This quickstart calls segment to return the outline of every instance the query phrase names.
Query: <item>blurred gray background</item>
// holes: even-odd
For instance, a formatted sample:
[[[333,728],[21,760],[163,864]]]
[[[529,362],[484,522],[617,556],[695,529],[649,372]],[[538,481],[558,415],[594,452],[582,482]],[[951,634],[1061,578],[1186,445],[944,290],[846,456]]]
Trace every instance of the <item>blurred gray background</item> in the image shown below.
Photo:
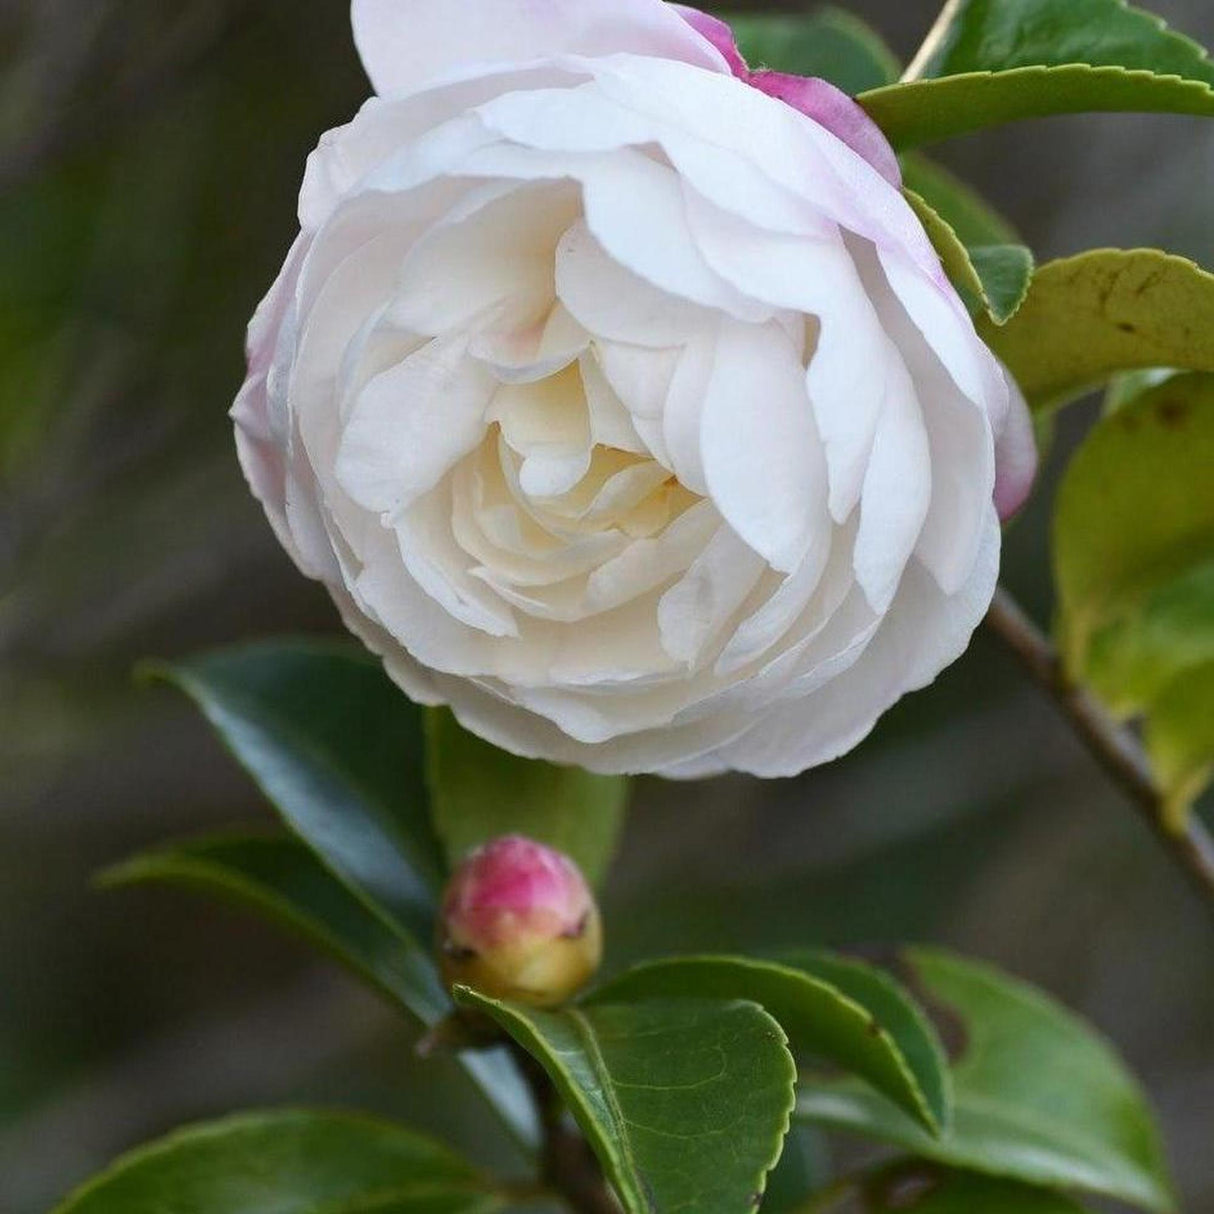
[[[340,0],[0,0],[0,1214],[42,1214],[54,1199],[120,1150],[178,1123],[249,1105],[333,1100],[406,1113],[483,1147],[490,1131],[435,1092],[448,1072],[416,1063],[399,1024],[349,980],[260,924],[181,893],[92,893],[90,873],[165,837],[267,818],[254,790],[183,701],[133,685],[132,664],[241,638],[337,628],[325,594],[296,575],[240,482],[225,412],[242,376],[242,328],[293,237],[294,198],[305,157],[321,130],[348,119],[366,92]],[[614,963],[642,950],[789,942],[944,941],[997,961],[1045,986],[1100,1025],[1142,1074],[1160,1110],[1190,1212],[1214,1211],[1214,928],[1124,803],[1020,671],[985,637],[934,688],[902,704],[855,756],[791,782],[724,780],[699,788],[642,782],[607,911]],[[1097,116],[1026,124],[947,145],[938,155],[999,202],[1043,259],[1091,246],[1159,243],[1214,266],[1214,123],[1171,117]],[[1069,413],[1043,492],[1009,536],[1006,579],[1042,621],[1049,619],[1047,507],[1057,463],[1091,416]],[[905,57],[933,20],[935,0],[854,0]],[[1214,43],[1211,0],[1156,0],[1154,8],[1208,45]]]

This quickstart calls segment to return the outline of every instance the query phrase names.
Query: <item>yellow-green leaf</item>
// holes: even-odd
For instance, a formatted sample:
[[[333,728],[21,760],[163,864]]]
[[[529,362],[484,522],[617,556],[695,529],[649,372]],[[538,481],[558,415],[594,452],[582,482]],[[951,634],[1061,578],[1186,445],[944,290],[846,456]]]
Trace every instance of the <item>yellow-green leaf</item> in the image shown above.
[[[591,883],[598,884],[606,874],[622,827],[629,796],[627,777],[595,775],[581,769],[516,757],[465,731],[448,709],[431,709],[426,715],[427,769],[432,817],[450,864],[454,866],[471,849],[502,834],[522,834],[571,855]]]
[[[1168,821],[1175,826],[1183,825],[1192,805],[1214,778],[1214,661],[1189,668],[1166,687],[1152,706],[1145,733],[1148,752],[1166,796],[1165,811]]]
[[[1012,372],[1035,410],[1063,404],[1109,381],[1118,372],[1142,368],[1169,367],[1214,372],[1214,276],[1190,261],[1152,249],[1124,250],[1101,249],[1044,264],[1034,274],[1027,297],[1016,315],[1003,327],[980,321],[979,332]]]
[[[1059,492],[1054,522],[1054,567],[1059,596],[1059,634],[1070,676],[1090,685],[1118,715],[1146,714],[1148,746],[1174,818],[1179,819],[1200,788],[1214,754],[1214,682],[1208,672],[1214,660],[1214,374],[1174,375],[1123,404],[1096,424],[1070,464]]]

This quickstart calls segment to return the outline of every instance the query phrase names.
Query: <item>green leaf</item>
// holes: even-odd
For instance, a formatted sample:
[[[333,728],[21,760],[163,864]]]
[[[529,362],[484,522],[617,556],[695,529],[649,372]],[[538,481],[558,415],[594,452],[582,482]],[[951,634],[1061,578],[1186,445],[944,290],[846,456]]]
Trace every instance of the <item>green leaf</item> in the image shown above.
[[[892,982],[882,984],[843,962],[833,968],[826,957],[806,953],[788,965],[731,957],[690,957],[642,963],[593,994],[592,1003],[630,1003],[646,999],[683,997],[750,1000],[762,1006],[781,1024],[795,1055],[822,1058],[867,1080],[933,1134],[948,1121],[950,1113],[943,1054],[928,1023],[916,1015]]]
[[[914,1075],[938,1126],[947,1129],[952,1113],[952,1083],[944,1048],[934,1025],[908,991],[889,974],[873,965],[819,949],[799,949],[783,953],[778,960],[837,988],[849,999],[863,1007],[897,1046],[910,1073]]]
[[[896,84],[863,93],[857,98],[897,150],[904,150],[1020,120],[1070,113],[1093,112],[1160,112],[1214,116],[1214,88],[1205,82],[1116,67],[1069,66],[1027,67],[1007,71],[974,73]]]
[[[853,1080],[806,1082],[798,1103],[799,1115],[823,1125],[876,1138],[943,1165],[1037,1185],[1089,1191],[1162,1213],[1176,1208],[1161,1144],[1149,1109],[1139,1087],[1112,1049],[1092,1030],[1041,993],[990,968],[933,950],[917,949],[906,957],[911,988],[945,1025],[945,1039],[954,1046],[954,1120],[951,1130],[935,1139],[883,1097]]]
[[[1119,372],[1140,368],[1167,367],[1214,372],[1214,276],[1187,260],[1155,250],[1096,250],[1045,264],[1035,272],[1027,297],[1015,317],[1003,327],[980,321],[979,333],[1011,370],[1032,406],[1038,410],[1064,404],[1105,383]]]
[[[139,855],[102,874],[98,881],[109,888],[148,884],[163,884],[193,888],[249,907],[280,923],[337,959],[428,1026],[449,1012],[451,1006],[426,946],[411,940],[385,917],[378,916],[331,874],[305,845],[291,838],[267,836],[228,836],[192,841]]]
[[[767,68],[792,74],[825,79],[852,95],[897,81],[901,70],[899,62],[877,33],[850,12],[826,6],[810,14],[797,16],[743,15],[728,17],[742,54],[753,68]]]
[[[1165,651],[1183,646],[1189,637],[1206,635],[1184,665],[1208,655],[1205,647],[1213,641],[1205,608],[1214,593],[1214,572],[1209,568],[1214,547],[1214,516],[1206,493],[1214,460],[1214,375],[1177,375],[1098,422],[1072,459],[1058,493],[1053,526],[1054,572],[1059,594],[1063,651],[1069,672],[1078,679],[1092,677],[1116,710],[1125,713],[1144,708],[1158,687],[1153,682]],[[1154,633],[1140,634],[1144,660],[1116,662],[1127,641],[1125,630],[1144,614],[1156,620]]]
[[[1165,815],[1174,826],[1182,826],[1193,804],[1214,778],[1214,661],[1189,668],[1163,690],[1152,706],[1145,730],[1145,741],[1156,775],[1165,791]]]
[[[1059,629],[1064,660],[1071,678],[1089,684],[1117,715],[1147,714],[1149,747],[1174,820],[1181,821],[1214,758],[1214,742],[1208,722],[1214,717],[1214,696],[1207,670],[1214,661],[1214,518],[1210,488],[1214,457],[1214,374],[1174,374],[1098,421],[1069,465],[1057,498],[1053,535],[1055,579],[1060,593]]]
[[[108,887],[161,884],[191,888],[240,904],[281,924],[330,955],[427,1026],[434,1026],[451,1011],[451,1004],[431,958],[428,942],[419,946],[386,917],[369,908],[330,873],[303,844],[289,837],[229,837],[194,841],[137,856],[102,875],[101,882]],[[531,1147],[538,1137],[530,1095],[509,1058],[498,1051],[460,1053],[458,1059],[518,1141]]]
[[[1019,245],[1002,245],[967,249],[951,226],[920,196],[907,188],[904,193],[918,216],[941,259],[945,271],[974,316],[986,316],[996,327],[1005,324],[1021,306],[1027,294],[1034,264],[1031,250]]]
[[[1074,615],[1064,614],[1059,623],[1068,651],[1073,654],[1075,679],[1086,682],[1116,715],[1126,717],[1149,711],[1166,688],[1188,669],[1214,659],[1214,552],[1208,560],[1198,559],[1183,571],[1167,570],[1166,563],[1143,571],[1142,580],[1103,604],[1092,603],[1093,614],[1077,608]],[[1093,532],[1094,547],[1109,543],[1106,536]],[[1074,552],[1074,535],[1068,535],[1067,551]]]
[[[287,822],[337,875],[359,894],[387,908],[422,941],[431,938],[434,894],[442,880],[443,858],[428,818],[423,768],[424,758],[420,713],[388,679],[378,662],[353,646],[321,642],[275,641],[213,653],[152,671],[189,693]]]
[[[471,1166],[439,1144],[396,1125],[340,1112],[277,1111],[247,1114],[181,1131],[123,1158],[68,1199],[55,1214],[275,1214],[472,1214],[499,1208],[503,1203]]]
[[[905,187],[919,196],[946,221],[966,247],[1013,245],[1022,243],[1018,232],[979,193],[948,170],[921,154],[907,153],[901,160]]]
[[[1062,1194],[1013,1181],[996,1179],[913,1162],[897,1164],[835,1190],[826,1202],[812,1207],[814,1214],[982,1214],[1083,1214],[1083,1208]]]
[[[457,1002],[487,1013],[543,1066],[587,1137],[628,1214],[664,1214],[693,1209],[700,1214],[746,1214],[758,1205],[769,1171],[779,1157],[792,1106],[795,1069],[779,1025],[755,1003],[685,998],[542,1012],[489,999],[457,987]]]
[[[627,777],[594,775],[583,770],[516,757],[463,730],[449,710],[437,709],[426,712],[427,768],[434,823],[452,866],[474,847],[503,834],[519,833],[554,847],[575,859],[590,882],[597,884],[605,876],[622,827],[629,794]]]
[[[1147,368],[1117,374],[1111,380],[1104,396],[1103,411],[1106,415],[1113,413],[1139,396],[1145,391],[1162,383],[1171,378],[1176,372],[1170,368]]]
[[[1053,66],[1080,63],[1096,66],[1117,66],[1214,84],[1214,66],[1199,43],[1169,29],[1158,15],[1128,6],[1125,0],[963,0],[923,69],[924,77],[940,77],[978,71],[998,71],[1028,66]]]
[[[1214,114],[1214,66],[1197,43],[1169,30],[1157,16],[1128,7],[1124,0],[961,0],[945,27],[932,33],[932,48],[925,61],[916,60],[916,80],[867,93],[860,100],[897,147],[909,147],[1021,119],[1074,112],[1132,110]]]
[[[969,250],[971,260],[982,286],[986,310],[993,322],[998,325],[1006,324],[1019,309],[1027,295],[1035,265],[1033,254],[1027,247],[1013,244],[975,247]]]

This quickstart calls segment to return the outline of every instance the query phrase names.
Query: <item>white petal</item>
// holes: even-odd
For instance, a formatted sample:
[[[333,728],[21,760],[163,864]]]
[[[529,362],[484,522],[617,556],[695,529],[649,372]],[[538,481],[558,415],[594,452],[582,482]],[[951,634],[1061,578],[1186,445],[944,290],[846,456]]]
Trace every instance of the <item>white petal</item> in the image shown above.
[[[658,614],[663,646],[670,655],[689,666],[698,664],[702,654],[750,594],[766,568],[766,563],[727,526],[722,525],[683,577],[661,597]]]
[[[586,224],[608,256],[638,277],[673,296],[722,311],[743,321],[760,322],[770,317],[771,310],[747,298],[720,279],[707,267],[688,231],[680,181],[674,170],[643,152],[629,147],[606,153],[547,153],[507,143],[481,148],[463,161],[462,172],[477,176],[524,181],[574,181],[581,182]]]
[[[992,508],[983,548],[970,578],[960,594],[946,597],[928,572],[914,562],[908,567],[896,600],[877,633],[854,665],[802,700],[780,705],[762,716],[748,733],[724,749],[723,757],[731,767],[765,777],[789,776],[836,758],[853,748],[869,733],[879,717],[905,693],[925,685],[960,656],[989,605],[998,573],[999,527]]]
[[[519,188],[507,183],[492,183],[475,191],[461,208],[448,214],[410,252],[399,274],[396,299],[389,314],[393,322],[408,330],[438,336],[466,326],[476,318],[492,315],[495,328],[525,330],[547,315],[554,297],[553,260],[561,236],[577,218],[580,209],[575,188],[567,184],[542,184]]]
[[[932,484],[931,452],[916,387],[901,360],[892,357],[886,397],[877,427],[861,494],[860,521],[853,558],[856,576],[875,612],[884,613],[895,595],[903,571],[918,541],[931,500]]]
[[[700,306],[664,293],[612,260],[582,221],[571,226],[559,243],[556,258],[556,289],[558,296],[578,322],[595,337],[645,347],[664,348],[681,343],[707,325],[712,313]]]
[[[690,491],[701,496],[707,496],[709,492],[703,461],[702,441],[705,403],[717,356],[717,326],[713,326],[707,333],[686,345],[680,355],[661,417],[663,444],[669,464],[681,483]]]
[[[461,0],[458,15],[432,0],[353,0],[352,13],[355,42],[377,93],[412,92],[454,70],[470,65],[488,65],[574,54],[598,57],[623,52],[681,60],[715,71],[728,71],[723,57],[669,6],[659,0]]]
[[[580,359],[580,371],[589,412],[594,441],[605,446],[633,453],[644,453],[645,448],[638,435],[628,410],[603,373],[598,359],[590,352]]]
[[[847,518],[858,499],[879,413],[886,393],[888,344],[855,264],[836,229],[831,237],[811,240],[763,231],[714,207],[693,191],[687,195],[688,215],[697,243],[716,272],[753,297],[818,318],[817,342],[809,364],[806,380],[821,440],[825,448],[830,484],[830,511],[836,522]]]
[[[929,441],[931,470],[931,502],[914,551],[948,594],[955,593],[969,578],[977,553],[995,481],[994,449],[988,410],[1006,414],[1006,385],[1001,376],[991,385],[992,397],[967,398],[934,352],[947,342],[950,331],[959,343],[977,343],[967,316],[962,322],[946,313],[937,316],[940,326],[930,344],[923,330],[913,322],[903,306],[904,296],[895,294],[870,249],[858,255],[883,324],[900,351],[916,389]],[[995,363],[983,347],[976,357]]]
[[[485,367],[466,356],[466,342],[435,340],[397,366],[372,380],[358,397],[344,431],[336,464],[337,479],[351,498],[369,510],[382,513],[395,511],[433,488],[456,461],[476,447],[484,432],[486,411],[497,385]]]
[[[805,385],[804,372],[786,335],[778,326],[752,327],[723,324],[703,411],[702,452],[706,479],[714,501],[732,528],[776,569],[788,573],[797,567],[814,544],[829,542],[829,518],[826,511],[826,468]]]
[[[496,637],[516,636],[518,631],[512,612],[483,581],[470,575],[468,554],[452,538],[450,490],[436,492],[419,499],[395,520],[395,529],[405,567],[423,590],[457,620],[469,627]]]

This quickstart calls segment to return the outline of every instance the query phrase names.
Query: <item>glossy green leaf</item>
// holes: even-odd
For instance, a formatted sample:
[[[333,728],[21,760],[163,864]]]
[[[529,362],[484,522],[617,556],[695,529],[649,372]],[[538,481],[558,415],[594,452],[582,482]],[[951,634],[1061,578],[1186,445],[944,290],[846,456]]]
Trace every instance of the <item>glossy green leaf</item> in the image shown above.
[[[918,1162],[894,1165],[832,1191],[830,1198],[812,1208],[814,1214],[1083,1214],[1083,1208],[1068,1197],[1053,1191],[1016,1182],[950,1170]]]
[[[951,172],[922,154],[908,153],[901,158],[904,186],[919,196],[946,221],[966,247],[1013,245],[1023,243],[1012,225],[1001,215],[974,189]]]
[[[969,249],[963,244],[950,224],[921,197],[908,188],[905,193],[941,259],[944,270],[974,316],[986,316],[996,327],[1005,324],[1021,306],[1027,294],[1034,264],[1031,251],[1021,245],[1000,245]]]
[[[1087,1191],[1155,1211],[1173,1211],[1174,1198],[1158,1133],[1140,1088],[1111,1048],[1087,1026],[1038,991],[985,966],[923,948],[907,955],[906,978],[940,1023],[953,1054],[954,1122],[943,1137],[933,1138],[886,1099],[857,1081],[806,1081],[797,1105],[800,1115],[823,1125],[879,1139],[939,1164],[1039,1185]]]
[[[1132,7],[1124,0],[962,0],[921,71],[924,77],[939,77],[979,71],[999,71],[1028,66],[1055,66],[1075,63],[1123,67],[1214,84],[1214,66],[1200,44],[1172,30],[1156,14]]]
[[[947,24],[934,35],[926,60],[916,60],[915,80],[867,93],[860,100],[897,147],[908,147],[1022,119],[1063,113],[1130,110],[1214,114],[1214,67],[1199,44],[1167,29],[1158,16],[1128,7],[1124,0],[960,0]]]
[[[827,958],[806,954],[788,965],[731,957],[692,957],[642,963],[593,994],[592,1002],[622,1003],[655,998],[684,997],[749,1000],[761,1005],[782,1025],[795,1055],[821,1058],[867,1080],[933,1133],[948,1122],[950,1111],[943,1055],[928,1024],[908,1006],[893,983],[877,987],[875,978],[867,987],[864,975],[841,964],[833,971]]]
[[[834,987],[863,1008],[897,1046],[910,1073],[915,1076],[938,1125],[946,1129],[951,1120],[952,1082],[944,1047],[934,1025],[906,988],[885,971],[863,961],[823,950],[806,948],[784,952],[779,958],[782,962]]]
[[[628,1214],[664,1214],[693,1209],[702,1214],[749,1214],[764,1191],[767,1173],[778,1159],[793,1103],[795,1069],[780,1026],[756,1003],[692,998],[598,1005],[547,1013],[503,1003],[457,987],[457,1002],[487,1013],[543,1066],[587,1137]]]
[[[877,33],[851,13],[833,7],[824,7],[805,15],[741,15],[728,17],[742,53],[752,67],[826,79],[850,95],[881,87],[897,80],[901,70],[899,62]]]
[[[996,325],[1006,324],[1016,313],[1026,298],[1035,266],[1032,252],[1022,244],[973,247],[969,251],[970,259],[983,288],[983,295],[987,313]]]
[[[623,822],[630,791],[627,777],[595,775],[580,769],[516,757],[463,730],[448,709],[427,711],[427,768],[434,824],[453,866],[473,847],[503,834],[516,833],[547,843],[573,857],[593,884],[605,877]]]
[[[340,1112],[277,1111],[248,1114],[184,1130],[126,1156],[67,1200],[55,1214],[257,1214],[387,1214],[472,1214],[499,1208],[502,1202],[471,1166],[439,1144],[396,1125]]]
[[[1054,67],[1028,67],[996,72],[978,72],[892,85],[860,94],[858,99],[897,150],[905,150],[1016,121],[1059,114],[1089,112],[1160,112],[1214,116],[1214,88],[1204,82],[1118,67],[1075,65]]]
[[[190,842],[140,855],[103,874],[101,882],[110,887],[162,883],[195,889],[245,906],[280,923],[336,959],[427,1026],[434,1026],[453,1008],[431,959],[429,942],[415,943],[389,918],[373,911],[332,875],[305,845],[289,837],[231,837]],[[534,1145],[538,1132],[530,1096],[511,1060],[499,1051],[462,1052],[460,1062],[516,1138],[525,1145]]]
[[[1054,565],[1060,600],[1059,625],[1064,659],[1071,677],[1090,685],[1116,714],[1147,714],[1149,746],[1174,818],[1180,816],[1201,787],[1214,750],[1209,721],[1214,718],[1214,697],[1206,670],[1214,659],[1214,374],[1176,374],[1120,406],[1094,427],[1069,465],[1058,495],[1054,521]]]
[[[379,916],[332,875],[305,845],[290,837],[232,836],[191,841],[136,856],[101,875],[100,883],[108,887],[161,884],[192,888],[252,907],[261,915],[278,921],[347,966],[425,1024],[433,1024],[452,1007],[430,958],[429,942],[414,942],[385,916]]]
[[[1117,372],[1161,366],[1214,372],[1214,276],[1187,260],[1155,250],[1137,250],[1096,250],[1045,264],[1035,272],[1027,297],[1015,317],[1003,327],[980,321],[979,332],[1012,372],[1035,410],[1060,405],[1108,382]]]
[[[424,750],[420,713],[388,679],[378,662],[353,646],[322,642],[274,641],[205,655],[155,671],[191,695],[288,824],[354,891],[386,907],[420,939],[430,939],[434,892],[442,881],[443,858],[428,818],[423,768]]]

